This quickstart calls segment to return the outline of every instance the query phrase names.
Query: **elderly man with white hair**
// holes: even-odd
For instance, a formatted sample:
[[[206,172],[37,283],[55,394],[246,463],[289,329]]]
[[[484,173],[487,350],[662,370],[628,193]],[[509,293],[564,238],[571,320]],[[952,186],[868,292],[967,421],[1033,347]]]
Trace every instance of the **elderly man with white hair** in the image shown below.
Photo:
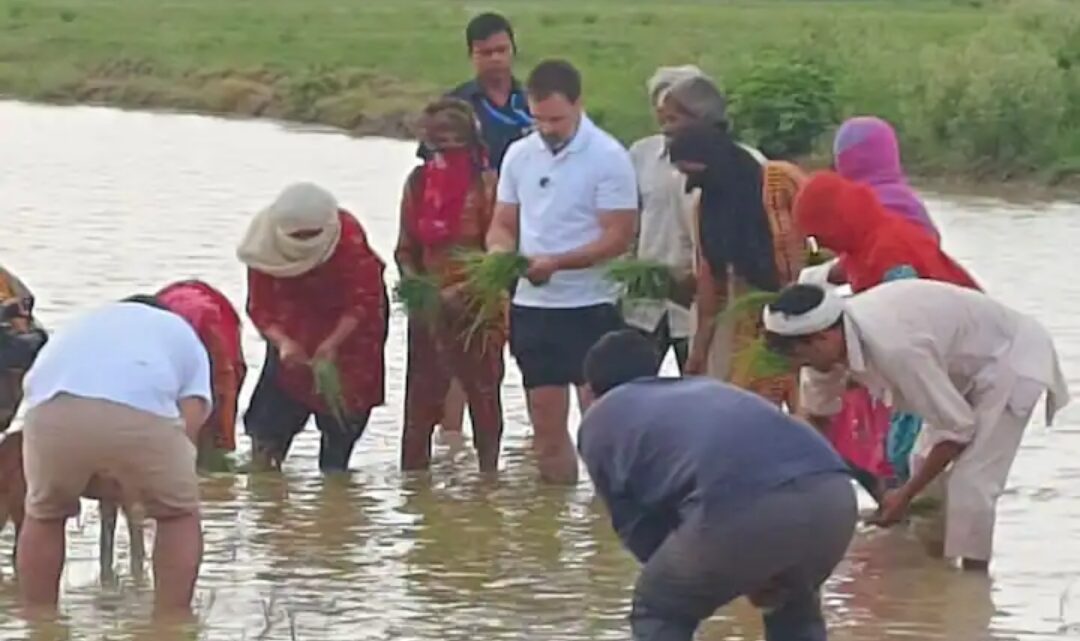
[[[962,559],[965,568],[986,571],[991,557],[996,504],[1003,491],[1025,429],[1041,396],[1047,395],[1047,424],[1070,399],[1052,339],[1043,325],[979,292],[931,280],[903,280],[885,283],[846,299],[817,285],[799,284],[788,287],[763,311],[768,347],[791,358],[797,365],[809,367],[801,397],[804,408],[821,417],[837,412],[847,374],[899,410],[917,413],[925,419],[924,434],[930,446],[925,458],[902,487],[886,494],[875,522],[887,526],[900,522],[911,502],[942,474],[946,493],[945,556]]]
[[[635,258],[663,264],[669,268],[680,292],[667,301],[624,301],[624,312],[626,323],[640,331],[654,343],[661,361],[671,349],[681,370],[687,359],[692,320],[690,306],[694,284],[694,240],[693,236],[694,198],[687,192],[685,178],[670,161],[667,152],[667,137],[660,132],[635,142],[629,149],[636,174],[640,201],[640,219],[634,251]],[[658,125],[662,126],[666,118],[662,107],[663,97],[670,87],[681,80],[703,75],[701,70],[691,65],[676,67],[660,67],[647,83],[651,106],[655,113]]]

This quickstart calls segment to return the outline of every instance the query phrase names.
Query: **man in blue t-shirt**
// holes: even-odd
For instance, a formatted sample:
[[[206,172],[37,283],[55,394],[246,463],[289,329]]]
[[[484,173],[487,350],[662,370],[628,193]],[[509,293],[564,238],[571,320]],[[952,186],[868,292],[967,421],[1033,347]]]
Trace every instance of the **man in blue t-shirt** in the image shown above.
[[[466,27],[466,44],[475,72],[474,78],[456,87],[448,95],[464,100],[472,106],[479,122],[483,138],[488,150],[491,169],[498,171],[506,151],[511,144],[531,132],[533,124],[524,90],[511,71],[517,48],[513,27],[504,16],[493,13],[483,13],[472,19]],[[427,151],[421,147],[419,154],[423,158]]]
[[[657,363],[654,345],[631,329],[609,334],[593,347],[586,360],[585,373],[590,392],[599,398],[586,413],[579,432],[579,449],[598,492],[609,509],[613,526],[627,549],[644,565],[634,590],[631,621],[635,641],[690,641],[701,621],[732,600],[747,595],[763,612],[768,641],[824,641],[827,636],[817,591],[843,557],[853,534],[857,515],[855,493],[844,463],[816,431],[752,394],[706,378],[667,379],[655,377]]]
[[[467,101],[475,112],[488,153],[490,167],[498,173],[505,153],[511,144],[531,132],[533,125],[524,89],[513,75],[512,68],[517,49],[513,27],[504,16],[494,13],[483,13],[470,20],[465,31],[466,46],[475,72],[474,78],[456,87],[447,95]],[[438,439],[451,443],[459,443],[461,439],[465,402],[465,394],[459,382],[455,380],[448,394]],[[417,156],[427,159],[427,149],[421,144]]]

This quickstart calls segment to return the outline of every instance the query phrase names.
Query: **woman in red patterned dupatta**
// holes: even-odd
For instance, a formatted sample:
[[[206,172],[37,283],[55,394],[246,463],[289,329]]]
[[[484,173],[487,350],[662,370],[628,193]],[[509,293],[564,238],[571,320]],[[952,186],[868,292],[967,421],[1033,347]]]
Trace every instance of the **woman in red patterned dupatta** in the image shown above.
[[[236,449],[235,427],[238,411],[238,397],[246,376],[246,366],[241,346],[241,321],[238,313],[228,299],[221,292],[204,282],[195,280],[172,283],[161,290],[154,296],[158,302],[187,321],[194,329],[208,352],[211,364],[214,401],[213,412],[200,433],[198,447],[200,463],[205,462],[205,456],[214,449],[230,452]]]
[[[458,249],[484,250],[486,234],[492,218],[496,177],[486,166],[484,150],[471,106],[461,100],[446,98],[429,105],[424,111],[423,130],[426,145],[436,153],[408,176],[402,201],[400,232],[395,256],[401,275],[435,277],[441,288],[441,307],[434,318],[422,318],[415,314],[409,318],[407,379],[401,466],[407,470],[427,469],[430,462],[431,438],[435,425],[440,421],[452,377],[460,381],[468,400],[480,470],[490,472],[497,470],[502,429],[500,389],[504,371],[503,351],[506,335],[504,323],[486,326],[470,340],[466,340],[472,320],[462,307],[461,295],[463,276],[460,263],[453,258]]]
[[[248,313],[267,343],[266,361],[244,421],[252,440],[255,466],[279,468],[295,435],[301,431],[312,414],[321,433],[319,465],[323,472],[346,471],[354,445],[365,430],[371,410],[384,402],[384,350],[388,325],[388,301],[383,280],[384,263],[373,251],[357,218],[338,206],[333,196],[316,185],[301,183],[287,187],[272,205],[255,217],[238,251],[239,259],[249,267]],[[312,364],[319,361],[332,361],[339,375],[344,416],[339,416],[316,389]]]

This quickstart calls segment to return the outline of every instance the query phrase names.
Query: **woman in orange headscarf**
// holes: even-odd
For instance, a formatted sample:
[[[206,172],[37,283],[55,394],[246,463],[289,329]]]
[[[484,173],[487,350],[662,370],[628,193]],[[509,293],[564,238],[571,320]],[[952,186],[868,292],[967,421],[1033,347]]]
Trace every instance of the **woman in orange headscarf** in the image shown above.
[[[756,373],[754,354],[762,336],[761,307],[741,310],[730,320],[732,334],[730,375],[708,367],[714,350],[723,349],[724,331],[716,331],[717,316],[730,302],[754,290],[774,292],[796,280],[806,261],[805,237],[793,222],[792,204],[805,176],[790,163],[769,161],[763,165],[752,154],[732,139],[726,128],[712,123],[697,123],[675,133],[670,145],[671,161],[688,176],[687,188],[701,188],[697,225],[697,324],[685,372],[691,374],[709,373],[729,380],[735,385],[757,393],[777,405],[785,405],[793,412],[796,406],[797,380],[795,371]]]
[[[942,281],[974,289],[981,289],[972,276],[941,249],[935,229],[910,216],[906,217],[884,205],[874,185],[854,181],[827,170],[813,175],[798,196],[794,210],[798,225],[821,245],[835,252],[842,264],[845,277],[854,292],[860,292],[886,281],[901,278],[923,278]],[[909,413],[892,413],[888,426],[881,430],[869,428],[884,411],[886,417],[890,413],[882,403],[871,398],[863,387],[849,390],[843,413],[832,422],[831,438],[848,460],[860,469],[860,482],[877,498],[884,489],[880,480],[888,476],[903,482],[909,474],[909,459],[921,426],[921,418]],[[855,438],[861,431],[865,436],[887,430],[884,444],[877,438]],[[838,440],[853,443],[845,452]]]

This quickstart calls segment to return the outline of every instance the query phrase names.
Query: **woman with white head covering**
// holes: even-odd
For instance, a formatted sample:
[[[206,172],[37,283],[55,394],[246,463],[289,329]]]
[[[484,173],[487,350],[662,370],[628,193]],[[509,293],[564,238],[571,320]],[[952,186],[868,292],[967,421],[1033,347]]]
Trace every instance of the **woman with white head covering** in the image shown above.
[[[626,322],[655,343],[661,362],[669,350],[673,350],[680,369],[685,365],[691,331],[690,292],[694,290],[693,279],[694,243],[693,238],[694,198],[686,193],[685,178],[671,163],[667,153],[667,139],[661,132],[636,141],[629,150],[636,172],[640,197],[641,219],[633,257],[667,265],[683,293],[668,301],[625,300],[623,304]],[[646,84],[658,125],[663,126],[666,118],[662,105],[665,93],[676,83],[689,78],[703,76],[703,71],[692,65],[659,68]]]
[[[300,432],[313,414],[322,435],[319,465],[324,472],[345,471],[355,442],[365,430],[371,409],[384,403],[384,347],[387,333],[388,301],[383,280],[384,263],[368,245],[365,232],[356,218],[338,206],[332,194],[312,183],[297,183],[286,188],[270,206],[255,216],[238,250],[238,257],[249,268],[248,314],[268,344],[265,364],[245,418],[246,431],[252,438],[256,466],[279,468],[295,435]],[[312,365],[327,361],[334,364],[340,383],[340,394],[317,390]]]

